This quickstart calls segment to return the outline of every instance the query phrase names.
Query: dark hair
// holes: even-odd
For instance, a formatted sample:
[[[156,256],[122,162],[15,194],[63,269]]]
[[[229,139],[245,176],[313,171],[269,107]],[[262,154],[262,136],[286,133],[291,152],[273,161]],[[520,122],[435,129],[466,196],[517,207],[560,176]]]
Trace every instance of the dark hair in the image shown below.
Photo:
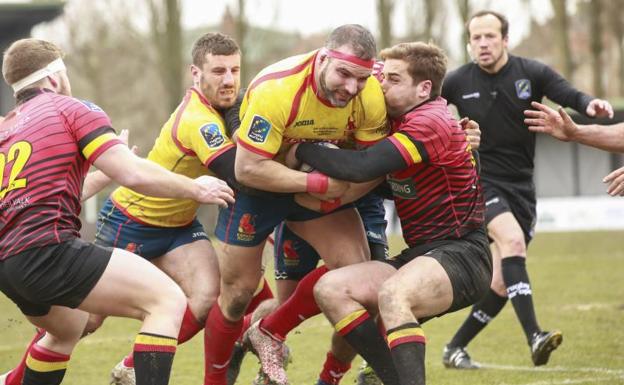
[[[325,42],[325,47],[331,49],[335,49],[346,45],[352,49],[354,55],[363,60],[369,60],[374,58],[376,54],[376,44],[372,33],[362,26],[357,24],[345,24],[333,30]]]
[[[63,53],[61,49],[53,43],[43,40],[30,38],[15,41],[3,54],[2,73],[6,82],[10,85],[43,68],[55,60],[63,57]]]
[[[469,27],[471,22],[474,18],[485,16],[487,15],[491,15],[495,17],[500,21],[501,25],[501,34],[503,38],[507,37],[509,29],[509,23],[506,17],[500,13],[494,11],[488,10],[481,10],[472,15],[466,24],[466,30],[470,38],[470,31]]]
[[[414,42],[409,43],[401,43],[381,51],[380,55],[383,60],[390,59],[402,60],[408,63],[408,72],[415,83],[429,79],[432,83],[431,98],[440,96],[442,83],[447,67],[447,58],[443,50],[434,44],[430,43]]]
[[[195,41],[192,50],[192,56],[193,64],[200,67],[205,63],[207,54],[230,56],[228,55],[240,54],[240,48],[234,39],[227,35],[218,32],[214,33],[210,32],[205,34]]]

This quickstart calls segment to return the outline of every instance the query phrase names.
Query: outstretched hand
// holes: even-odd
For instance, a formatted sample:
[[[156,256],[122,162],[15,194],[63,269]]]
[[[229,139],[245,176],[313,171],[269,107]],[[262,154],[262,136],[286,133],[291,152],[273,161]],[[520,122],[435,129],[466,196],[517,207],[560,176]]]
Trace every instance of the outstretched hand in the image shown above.
[[[534,101],[530,104],[537,110],[524,110],[525,117],[524,121],[530,131],[544,133],[548,134],[560,140],[565,141],[573,140],[575,135],[578,131],[578,127],[563,108],[559,106],[557,111],[543,104]]]
[[[604,183],[609,183],[608,190],[607,188],[607,193],[612,196],[618,196],[616,195],[624,196],[624,166],[612,172],[602,179]]]
[[[609,102],[605,100],[599,99],[593,99],[588,105],[586,109],[586,114],[591,117],[604,117],[613,118],[614,114],[613,108]]]
[[[208,204],[216,204],[222,207],[227,207],[228,203],[234,203],[234,192],[224,181],[214,177],[205,175],[199,177],[194,180],[195,184],[199,187],[195,200],[198,202]]]

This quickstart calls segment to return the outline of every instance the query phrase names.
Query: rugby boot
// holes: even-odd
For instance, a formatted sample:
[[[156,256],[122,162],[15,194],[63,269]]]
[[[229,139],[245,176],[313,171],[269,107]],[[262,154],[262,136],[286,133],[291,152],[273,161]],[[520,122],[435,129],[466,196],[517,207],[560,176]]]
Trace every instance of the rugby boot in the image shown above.
[[[548,362],[551,352],[555,350],[562,343],[563,337],[561,332],[557,330],[551,332],[543,331],[535,333],[531,340],[531,355],[533,363],[536,366],[544,365]]]
[[[123,359],[112,369],[110,377],[110,385],[135,385],[136,381],[134,368],[125,366]]]
[[[464,347],[450,347],[447,345],[444,349],[442,358],[443,364],[446,368],[461,369],[477,369],[481,367],[481,365],[473,361],[467,352]]]
[[[271,384],[283,385],[287,385],[288,381],[285,369],[285,362],[287,362],[288,349],[282,341],[270,335],[262,330],[259,325],[261,321],[256,321],[249,329],[246,333],[253,350],[257,355],[260,361],[262,371],[268,378]]]
[[[368,365],[365,360],[360,367],[358,373],[356,380],[356,385],[383,385],[382,381],[378,377],[372,367]]]

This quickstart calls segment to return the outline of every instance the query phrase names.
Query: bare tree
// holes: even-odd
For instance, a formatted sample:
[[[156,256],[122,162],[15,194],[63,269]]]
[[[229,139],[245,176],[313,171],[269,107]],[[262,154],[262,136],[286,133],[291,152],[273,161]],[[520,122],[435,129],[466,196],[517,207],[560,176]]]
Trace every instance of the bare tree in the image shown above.
[[[394,7],[394,0],[377,0],[377,10],[379,26],[379,30],[380,34],[379,43],[380,48],[389,47],[392,43],[391,19]]]
[[[438,2],[435,0],[423,0],[424,13],[425,17],[424,26],[423,36],[423,40],[427,42],[434,40],[433,31],[433,27],[436,17],[437,10],[437,6]]]
[[[461,19],[462,25],[466,25],[471,15],[472,11],[470,5],[470,0],[456,0],[460,17]],[[470,56],[466,48],[469,42],[468,34],[466,28],[461,28],[462,43],[462,47],[464,62],[470,62]]]
[[[158,60],[157,64],[162,81],[165,85],[167,102],[168,109],[172,110],[176,108],[183,93],[183,85],[182,80],[184,64],[181,48],[182,44],[181,9],[180,0],[147,0],[150,13],[151,29],[151,33],[154,46],[156,47]]]
[[[238,13],[236,21],[236,38],[240,47],[242,52],[246,52],[247,22],[245,16],[245,10],[246,0],[238,0]],[[246,55],[242,54],[241,57],[241,84],[247,84],[251,80],[250,75],[246,61]]]
[[[613,1],[608,3],[609,24],[615,43],[618,58],[617,73],[615,78],[618,83],[617,91],[619,95],[624,96],[624,17],[624,9],[620,2]]]
[[[601,0],[591,0],[589,4],[590,10],[590,38],[593,82],[594,90],[594,94],[598,97],[604,97],[605,91],[603,83],[603,74],[602,51],[603,47],[602,40],[602,30],[601,17],[603,9],[603,5]]]
[[[421,40],[426,41],[437,40],[434,34],[434,26],[437,21],[437,14],[438,6],[436,0],[420,0],[418,1],[409,1],[405,2],[405,12],[407,27],[407,32],[405,38],[409,40]]]
[[[565,78],[572,79],[574,68],[569,40],[569,18],[567,12],[567,0],[551,0],[555,15],[554,19],[555,27],[555,39],[560,67]]]

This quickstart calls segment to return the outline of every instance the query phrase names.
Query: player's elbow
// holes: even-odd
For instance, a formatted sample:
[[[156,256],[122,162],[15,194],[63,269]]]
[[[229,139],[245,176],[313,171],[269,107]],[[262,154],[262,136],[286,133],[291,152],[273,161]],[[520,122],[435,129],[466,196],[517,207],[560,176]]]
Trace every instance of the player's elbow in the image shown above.
[[[257,172],[258,164],[254,162],[236,161],[234,170],[236,179],[241,184],[253,186],[254,182],[257,178]]]

